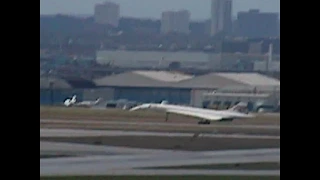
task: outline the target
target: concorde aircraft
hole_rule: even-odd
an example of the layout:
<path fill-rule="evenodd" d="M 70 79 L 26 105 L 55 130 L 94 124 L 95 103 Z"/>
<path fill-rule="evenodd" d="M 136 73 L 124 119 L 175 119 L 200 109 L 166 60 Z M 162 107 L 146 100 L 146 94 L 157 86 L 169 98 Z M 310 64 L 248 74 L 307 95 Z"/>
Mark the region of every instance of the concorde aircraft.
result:
<path fill-rule="evenodd" d="M 245 112 L 247 108 L 248 103 L 241 102 L 237 104 L 229 109 L 225 110 L 215 110 L 207 109 L 192 107 L 168 104 L 167 101 L 164 101 L 159 104 L 155 103 L 148 103 L 137 106 L 130 109 L 130 111 L 134 111 L 143 109 L 147 109 L 158 110 L 166 112 L 166 122 L 168 119 L 168 114 L 172 113 L 173 114 L 177 114 L 194 117 L 201 119 L 198 123 L 199 124 L 210 124 L 211 121 L 231 121 L 234 119 L 252 118 L 254 116 L 246 112 Z"/>
<path fill-rule="evenodd" d="M 72 107 L 70 106 L 77 107 L 90 107 L 94 106 L 98 104 L 102 101 L 102 98 L 98 98 L 97 100 L 93 101 L 87 101 L 77 102 L 76 95 L 74 95 L 71 99 L 67 99 L 64 101 L 64 105 L 68 107 Z"/>

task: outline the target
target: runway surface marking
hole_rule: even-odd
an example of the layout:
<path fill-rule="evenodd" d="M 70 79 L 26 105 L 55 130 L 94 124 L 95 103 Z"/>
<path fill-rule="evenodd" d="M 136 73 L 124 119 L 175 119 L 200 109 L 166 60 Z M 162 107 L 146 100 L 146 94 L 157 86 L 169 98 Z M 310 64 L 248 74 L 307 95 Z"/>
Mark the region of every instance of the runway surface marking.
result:
<path fill-rule="evenodd" d="M 279 130 L 281 126 L 277 125 L 232 125 L 234 124 L 226 125 L 217 124 L 203 125 L 198 125 L 196 120 L 195 124 L 183 123 L 170 123 L 162 122 L 164 123 L 158 122 L 138 122 L 112 121 L 108 121 L 88 120 L 68 120 L 48 119 L 40 119 L 40 123 L 52 123 L 71 124 L 69 123 L 85 124 L 89 123 L 91 124 L 95 124 L 116 125 L 132 125 L 149 126 L 153 126 L 174 127 L 199 127 L 197 128 L 206 127 L 227 128 L 233 128 L 254 129 L 272 129 Z"/>

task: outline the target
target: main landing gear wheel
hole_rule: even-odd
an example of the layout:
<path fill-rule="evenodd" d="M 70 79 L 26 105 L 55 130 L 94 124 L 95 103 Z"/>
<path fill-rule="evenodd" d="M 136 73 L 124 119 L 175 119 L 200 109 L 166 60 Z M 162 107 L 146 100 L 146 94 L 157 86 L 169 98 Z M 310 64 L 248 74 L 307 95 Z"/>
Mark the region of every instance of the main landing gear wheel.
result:
<path fill-rule="evenodd" d="M 202 120 L 197 123 L 199 124 L 210 124 L 210 121 L 208 120 Z"/>
<path fill-rule="evenodd" d="M 166 114 L 165 121 L 167 122 L 169 118 L 169 113 L 167 111 Z"/>

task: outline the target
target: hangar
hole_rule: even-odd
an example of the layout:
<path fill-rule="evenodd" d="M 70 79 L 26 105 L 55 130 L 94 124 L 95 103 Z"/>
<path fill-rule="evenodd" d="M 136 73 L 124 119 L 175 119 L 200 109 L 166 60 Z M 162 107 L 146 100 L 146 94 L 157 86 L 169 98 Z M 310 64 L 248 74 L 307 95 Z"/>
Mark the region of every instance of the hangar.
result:
<path fill-rule="evenodd" d="M 107 88 L 103 88 L 97 89 L 96 85 L 91 81 L 79 78 L 74 78 L 44 77 L 40 77 L 40 105 L 57 105 L 62 104 L 65 99 L 73 95 L 77 95 L 78 100 L 83 100 L 88 99 L 92 100 L 98 97 L 102 97 L 105 99 L 113 99 L 113 89 Z"/>
<path fill-rule="evenodd" d="M 231 90 L 240 92 L 241 88 L 247 88 L 272 89 L 276 87 L 280 87 L 280 81 L 257 73 L 212 73 L 200 76 L 194 76 L 182 74 L 177 72 L 155 71 L 134 71 L 126 73 L 110 76 L 95 80 L 95 84 L 99 87 L 106 87 L 114 89 L 114 99 L 127 99 L 132 101 L 145 102 L 159 102 L 163 100 L 166 100 L 174 104 L 186 104 L 201 107 L 203 102 L 203 94 L 218 90 L 231 88 Z"/>
<path fill-rule="evenodd" d="M 193 106 L 202 107 L 204 99 L 203 95 L 206 93 L 212 93 L 213 91 L 217 91 L 221 93 L 233 93 L 233 97 L 237 97 L 237 94 L 246 92 L 247 93 L 254 93 L 255 90 L 258 93 L 269 93 L 274 92 L 275 88 L 278 92 L 280 97 L 280 82 L 278 79 L 272 78 L 262 75 L 258 73 L 211 73 L 206 75 L 196 77 L 188 81 L 182 82 L 177 86 L 184 87 L 189 87 L 191 90 L 191 100 L 190 104 Z"/>
<path fill-rule="evenodd" d="M 233 93 L 236 98 L 238 93 L 244 93 L 244 91 L 251 93 L 253 89 L 259 92 L 263 93 L 273 92 L 276 87 L 279 91 L 280 97 L 280 81 L 257 73 L 212 73 L 200 76 L 195 76 L 184 74 L 178 72 L 158 71 L 131 71 L 123 73 L 112 75 L 97 79 L 92 82 L 81 83 L 65 79 L 56 79 L 40 78 L 40 104 L 61 103 L 67 97 L 77 93 L 79 99 L 88 100 L 93 100 L 99 97 L 109 100 L 116 100 L 125 99 L 130 101 L 134 101 L 142 103 L 151 102 L 158 102 L 166 100 L 173 104 L 182 104 L 202 107 L 204 101 L 213 101 L 215 95 L 209 94 L 216 90 L 222 93 Z"/>
<path fill-rule="evenodd" d="M 126 99 L 131 101 L 135 101 L 143 103 L 150 102 L 159 102 L 163 100 L 167 100 L 171 103 L 178 104 L 189 104 L 190 100 L 190 92 L 189 88 L 181 88 L 175 85 L 176 83 L 187 80 L 193 78 L 193 76 L 182 74 L 177 72 L 155 71 L 133 71 L 115 75 L 109 76 L 95 80 L 95 84 L 101 88 L 101 87 L 114 89 L 114 99 Z"/>

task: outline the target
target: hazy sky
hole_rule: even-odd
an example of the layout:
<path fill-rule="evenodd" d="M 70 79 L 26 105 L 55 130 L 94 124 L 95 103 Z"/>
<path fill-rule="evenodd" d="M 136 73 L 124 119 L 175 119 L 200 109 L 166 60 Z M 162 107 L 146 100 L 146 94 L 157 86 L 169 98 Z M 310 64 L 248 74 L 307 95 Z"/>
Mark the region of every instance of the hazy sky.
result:
<path fill-rule="evenodd" d="M 148 18 L 160 18 L 161 12 L 167 10 L 173 10 L 186 9 L 191 12 L 191 19 L 196 19 L 196 20 L 209 18 L 210 14 L 210 0 L 107 0 L 120 4 L 120 12 L 121 16 L 126 16 Z M 94 4 L 103 2 L 106 0 L 40 0 L 40 14 L 55 14 L 59 13 L 64 14 L 93 14 Z M 280 0 L 233 0 L 233 13 L 235 16 L 238 11 L 246 11 L 249 9 L 259 9 L 263 12 L 276 12 L 280 13 Z"/>

